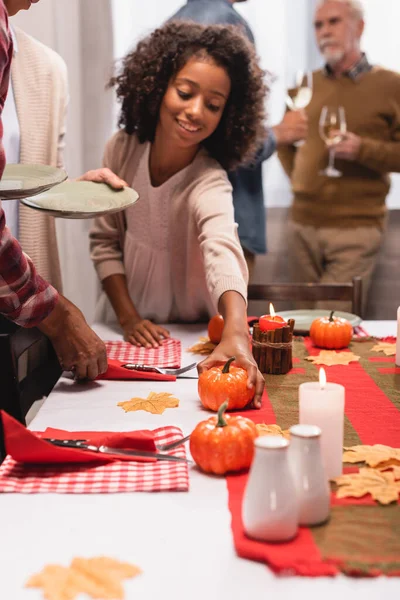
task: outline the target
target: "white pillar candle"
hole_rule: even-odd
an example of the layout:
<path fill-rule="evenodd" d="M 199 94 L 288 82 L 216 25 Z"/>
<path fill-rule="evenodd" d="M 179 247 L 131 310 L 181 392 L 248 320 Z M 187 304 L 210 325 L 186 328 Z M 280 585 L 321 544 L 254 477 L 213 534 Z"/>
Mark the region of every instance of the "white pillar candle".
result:
<path fill-rule="evenodd" d="M 399 306 L 397 313 L 397 332 L 396 351 L 396 355 L 395 364 L 400 367 L 400 308 Z"/>
<path fill-rule="evenodd" d="M 299 388 L 299 424 L 313 425 L 317 426 L 322 430 L 321 441 L 322 458 L 328 480 L 342 475 L 343 436 L 344 428 L 344 418 L 345 388 L 341 385 L 333 383 L 326 383 L 325 369 L 320 368 L 320 382 L 309 382 L 301 384 Z"/>

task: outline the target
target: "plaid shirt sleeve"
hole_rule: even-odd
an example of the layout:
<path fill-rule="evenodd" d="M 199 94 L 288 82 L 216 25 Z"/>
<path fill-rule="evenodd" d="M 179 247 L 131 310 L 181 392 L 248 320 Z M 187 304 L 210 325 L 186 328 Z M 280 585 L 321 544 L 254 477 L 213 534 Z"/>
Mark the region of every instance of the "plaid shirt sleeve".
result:
<path fill-rule="evenodd" d="M 39 276 L 31 260 L 23 252 L 19 243 L 11 234 L 5 223 L 5 216 L 0 202 L 0 313 L 20 325 L 26 327 L 32 327 L 38 324 L 51 313 L 58 299 L 58 292 Z M 2 112 L 7 94 L 12 53 L 12 41 L 9 31 L 7 13 L 2 0 L 0 0 L 0 117 Z M 5 165 L 4 149 L 2 144 L 3 126 L 0 118 L 0 179 L 3 173 Z"/>

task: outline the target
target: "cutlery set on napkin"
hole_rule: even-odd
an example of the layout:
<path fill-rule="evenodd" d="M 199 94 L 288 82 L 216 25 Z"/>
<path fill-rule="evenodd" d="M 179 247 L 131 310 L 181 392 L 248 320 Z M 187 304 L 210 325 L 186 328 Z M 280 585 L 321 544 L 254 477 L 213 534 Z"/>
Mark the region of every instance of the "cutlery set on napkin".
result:
<path fill-rule="evenodd" d="M 36 493 L 41 492 L 70 493 L 94 493 L 136 491 L 188 491 L 188 464 L 192 462 L 187 458 L 184 444 L 190 436 L 184 438 L 181 430 L 174 426 L 165 426 L 150 430 L 124 432 L 68 431 L 48 428 L 43 432 L 32 432 L 5 412 L 0 410 L 0 418 L 3 424 L 5 447 L 8 455 L 0 468 L 0 492 Z M 190 377 L 197 378 L 196 363 L 181 367 L 181 343 L 177 340 L 169 339 L 163 341 L 160 347 L 148 349 L 135 347 L 125 342 L 106 342 L 109 368 L 101 379 L 145 379 L 153 381 L 173 381 L 191 371 Z"/>

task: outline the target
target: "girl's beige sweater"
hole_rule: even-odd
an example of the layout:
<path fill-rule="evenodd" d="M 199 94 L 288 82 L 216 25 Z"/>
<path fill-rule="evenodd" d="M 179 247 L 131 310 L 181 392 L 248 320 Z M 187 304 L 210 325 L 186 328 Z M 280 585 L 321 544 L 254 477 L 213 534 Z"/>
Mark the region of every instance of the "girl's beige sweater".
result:
<path fill-rule="evenodd" d="M 125 274 L 130 295 L 142 318 L 148 318 L 158 322 L 192 322 L 206 318 L 216 313 L 219 299 L 228 290 L 238 291 L 246 300 L 247 292 L 248 272 L 237 234 L 237 226 L 234 220 L 231 185 L 223 168 L 202 149 L 191 164 L 156 188 L 151 183 L 149 169 L 150 143 L 140 144 L 135 136 L 119 131 L 109 142 L 105 150 L 104 165 L 128 182 L 139 194 L 138 202 L 123 212 L 96 218 L 90 234 L 92 258 L 101 281 L 113 274 Z M 104 297 L 96 318 L 109 321 L 109 309 L 104 309 Z"/>

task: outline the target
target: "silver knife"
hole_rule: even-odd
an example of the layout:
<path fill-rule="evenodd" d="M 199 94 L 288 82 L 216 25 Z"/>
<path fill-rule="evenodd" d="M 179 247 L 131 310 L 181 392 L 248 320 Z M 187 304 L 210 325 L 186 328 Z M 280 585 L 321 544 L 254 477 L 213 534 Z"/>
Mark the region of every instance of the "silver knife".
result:
<path fill-rule="evenodd" d="M 141 450 L 131 450 L 107 447 L 108 446 L 97 446 L 84 443 L 82 441 L 70 440 L 64 440 L 48 438 L 42 438 L 46 441 L 51 443 L 55 446 L 87 450 L 107 455 L 117 455 L 135 457 L 140 457 L 155 458 L 158 460 L 165 460 L 175 462 L 182 462 L 191 463 L 191 461 L 185 458 L 171 455 Z"/>

